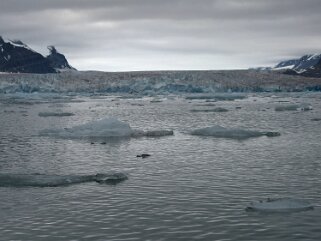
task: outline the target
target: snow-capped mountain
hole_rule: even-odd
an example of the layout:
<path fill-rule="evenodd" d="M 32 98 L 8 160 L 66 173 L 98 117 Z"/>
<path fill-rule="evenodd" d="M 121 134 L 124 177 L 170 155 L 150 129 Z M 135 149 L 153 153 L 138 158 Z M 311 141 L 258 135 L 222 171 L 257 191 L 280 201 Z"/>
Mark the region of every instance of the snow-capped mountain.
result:
<path fill-rule="evenodd" d="M 69 69 L 76 70 L 71 67 L 64 56 L 56 51 L 55 47 L 49 47 L 51 53 L 46 58 L 32 49 L 21 41 L 19 40 L 4 40 L 0 35 L 0 72 L 19 73 L 55 73 L 60 72 L 60 69 Z"/>
<path fill-rule="evenodd" d="M 314 77 L 321 78 L 321 58 L 318 63 L 313 66 L 305 70 L 301 75 L 308 77 Z"/>
<path fill-rule="evenodd" d="M 296 75 L 296 74 L 305 76 L 314 77 L 319 77 L 321 74 L 320 69 L 317 67 L 320 66 L 321 56 L 321 54 L 312 54 L 310 55 L 305 55 L 298 59 L 294 59 L 283 61 L 276 65 L 273 69 L 274 70 L 286 70 L 285 73 L 287 74 L 291 74 Z"/>

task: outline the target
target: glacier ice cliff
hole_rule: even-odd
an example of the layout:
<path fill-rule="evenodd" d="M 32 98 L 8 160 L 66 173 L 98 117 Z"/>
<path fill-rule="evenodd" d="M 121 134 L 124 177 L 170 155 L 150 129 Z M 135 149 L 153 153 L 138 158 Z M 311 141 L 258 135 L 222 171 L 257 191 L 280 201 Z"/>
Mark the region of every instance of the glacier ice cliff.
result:
<path fill-rule="evenodd" d="M 94 71 L 78 72 L 74 71 L 52 74 L 8 74 L 4 73 L 0 74 L 0 93 L 15 93 L 19 92 L 28 93 L 82 93 L 89 94 L 120 93 L 144 95 L 165 94 L 196 93 L 241 92 L 280 91 L 302 91 L 310 89 L 317 89 L 321 86 L 320 79 L 309 78 L 287 75 L 276 72 L 260 72 L 252 70 L 227 70 L 225 71 L 156 71 L 134 72 L 100 72 Z"/>

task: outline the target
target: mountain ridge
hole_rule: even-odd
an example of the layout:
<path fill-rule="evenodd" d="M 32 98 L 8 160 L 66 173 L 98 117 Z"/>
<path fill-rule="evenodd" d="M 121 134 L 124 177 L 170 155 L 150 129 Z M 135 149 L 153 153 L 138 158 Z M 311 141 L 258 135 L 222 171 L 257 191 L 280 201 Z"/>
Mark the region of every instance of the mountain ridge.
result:
<path fill-rule="evenodd" d="M 282 61 L 272 68 L 272 70 L 285 70 L 284 73 L 285 74 L 295 75 L 299 75 L 307 77 L 315 77 L 320 78 L 321 76 L 321 54 L 315 53 L 317 54 L 308 54 L 301 57 L 297 59 L 293 59 Z"/>
<path fill-rule="evenodd" d="M 70 65 L 64 55 L 58 52 L 54 46 L 49 46 L 50 54 L 46 57 L 45 57 L 31 48 L 20 40 L 4 40 L 0 35 L 0 72 L 17 73 L 36 73 L 40 74 L 53 73 L 58 73 L 62 71 L 71 70 L 77 70 Z"/>

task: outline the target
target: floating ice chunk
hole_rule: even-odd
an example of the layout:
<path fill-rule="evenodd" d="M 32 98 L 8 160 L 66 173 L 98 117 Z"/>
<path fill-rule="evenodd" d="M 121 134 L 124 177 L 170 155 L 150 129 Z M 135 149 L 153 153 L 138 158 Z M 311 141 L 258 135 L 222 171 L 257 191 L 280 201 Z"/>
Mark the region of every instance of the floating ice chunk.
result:
<path fill-rule="evenodd" d="M 120 121 L 114 118 L 106 118 L 101 120 L 91 122 L 81 125 L 70 128 L 66 128 L 62 130 L 45 130 L 40 132 L 41 135 L 45 135 L 61 137 L 70 138 L 77 138 L 100 137 L 130 137 L 133 132 L 129 124 Z"/>
<path fill-rule="evenodd" d="M 293 104 L 291 105 L 283 105 L 275 107 L 275 111 L 295 111 L 299 110 L 300 106 L 298 105 Z"/>
<path fill-rule="evenodd" d="M 321 121 L 321 118 L 312 118 L 311 121 Z"/>
<path fill-rule="evenodd" d="M 157 103 L 164 102 L 162 100 L 158 98 L 154 98 L 154 99 L 149 102 L 152 103 Z"/>
<path fill-rule="evenodd" d="M 68 185 L 94 181 L 100 183 L 112 184 L 116 184 L 120 182 L 128 179 L 127 175 L 122 173 L 112 172 L 111 173 L 91 175 L 57 175 L 35 174 L 0 174 L 0 187 L 53 187 L 64 186 Z"/>
<path fill-rule="evenodd" d="M 306 210 L 313 209 L 313 205 L 312 205 L 308 202 L 304 200 L 287 198 L 283 198 L 271 199 L 269 198 L 263 201 L 257 201 L 250 203 L 250 205 L 245 209 L 248 211 L 270 211 L 274 212 L 287 211 L 301 211 Z"/>
<path fill-rule="evenodd" d="M 74 116 L 74 113 L 66 112 L 40 112 L 37 114 L 41 117 L 61 117 Z"/>
<path fill-rule="evenodd" d="M 200 95 L 196 95 L 186 96 L 185 98 L 188 100 L 201 99 L 205 99 L 210 100 L 208 99 L 213 99 L 217 101 L 231 101 L 239 99 L 244 99 L 248 96 L 242 94 L 228 93 L 216 93 L 218 94 L 206 95 L 202 94 Z"/>
<path fill-rule="evenodd" d="M 104 138 L 137 137 L 145 136 L 148 137 L 160 137 L 164 136 L 173 135 L 173 130 L 151 130 L 147 131 L 139 130 L 132 130 L 129 124 L 120 121 L 114 118 L 106 118 L 101 120 L 91 122 L 81 125 L 70 128 L 60 129 L 56 130 L 52 129 L 40 131 L 40 135 L 59 137 L 66 138 Z"/>
<path fill-rule="evenodd" d="M 191 112 L 228 112 L 228 109 L 227 109 L 220 107 L 216 107 L 218 108 L 210 109 L 192 109 Z"/>
<path fill-rule="evenodd" d="M 95 181 L 102 184 L 102 183 L 107 184 L 116 184 L 120 182 L 124 181 L 128 179 L 128 176 L 125 174 L 120 172 L 116 172 L 114 173 L 105 174 L 103 173 L 99 173 L 94 176 L 94 181 Z"/>
<path fill-rule="evenodd" d="M 305 111 L 313 110 L 313 109 L 312 105 L 311 105 L 307 103 L 303 103 L 302 105 L 301 103 L 300 110 Z"/>
<path fill-rule="evenodd" d="M 144 131 L 140 130 L 136 130 L 132 132 L 132 137 L 140 137 L 144 136 L 149 137 L 158 137 L 174 135 L 174 132 L 171 130 L 156 130 Z"/>
<path fill-rule="evenodd" d="M 145 131 L 145 136 L 150 137 L 156 137 L 167 136 L 172 135 L 174 134 L 172 130 L 153 130 L 151 131 Z"/>
<path fill-rule="evenodd" d="M 306 103 L 303 103 L 299 105 L 295 104 L 287 105 L 282 105 L 275 107 L 275 111 L 301 111 L 299 110 L 304 111 L 308 111 L 313 109 L 311 105 Z"/>
<path fill-rule="evenodd" d="M 217 105 L 213 103 L 212 103 L 206 103 L 202 104 L 194 105 L 196 106 L 209 106 L 212 107 Z"/>
<path fill-rule="evenodd" d="M 265 132 L 250 130 L 241 129 L 233 128 L 229 129 L 221 126 L 216 125 L 216 126 L 209 127 L 198 129 L 195 130 L 191 132 L 192 135 L 207 136 L 211 136 L 219 138 L 243 139 L 251 138 L 255 137 L 266 136 L 271 137 L 280 135 L 280 133 L 276 132 Z"/>

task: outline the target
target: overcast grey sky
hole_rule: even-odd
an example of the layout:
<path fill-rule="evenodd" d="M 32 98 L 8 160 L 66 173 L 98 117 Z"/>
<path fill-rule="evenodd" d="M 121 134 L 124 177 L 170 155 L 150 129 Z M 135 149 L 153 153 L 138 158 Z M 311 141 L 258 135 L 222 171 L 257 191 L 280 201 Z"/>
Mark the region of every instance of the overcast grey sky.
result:
<path fill-rule="evenodd" d="M 46 56 L 47 52 L 46 45 L 55 45 L 59 51 L 65 54 L 71 65 L 81 70 L 92 69 L 110 71 L 133 70 L 190 69 L 231 69 L 273 65 L 280 60 L 299 56 L 308 53 L 321 53 L 321 0 L 315 0 L 0 0 L 0 33 L 4 38 L 19 39 Z"/>

